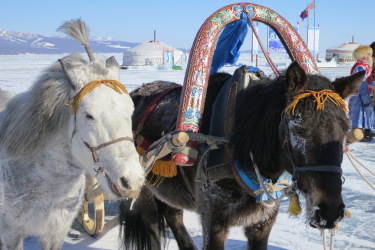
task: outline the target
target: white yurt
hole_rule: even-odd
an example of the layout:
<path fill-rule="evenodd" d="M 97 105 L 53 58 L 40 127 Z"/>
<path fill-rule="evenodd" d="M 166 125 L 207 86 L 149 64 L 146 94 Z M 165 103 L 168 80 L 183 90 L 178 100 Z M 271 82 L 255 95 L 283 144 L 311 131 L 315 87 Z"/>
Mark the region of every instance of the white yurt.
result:
<path fill-rule="evenodd" d="M 353 41 L 349 42 L 347 42 L 343 44 L 332 47 L 327 49 L 326 52 L 326 56 L 327 60 L 334 58 L 336 59 L 336 62 L 342 62 L 340 63 L 347 62 L 353 62 L 357 61 L 353 58 L 352 54 L 355 49 L 359 46 L 359 44 Z"/>
<path fill-rule="evenodd" d="M 148 41 L 128 50 L 123 53 L 123 62 L 122 67 L 133 69 L 142 68 L 171 69 L 174 67 L 178 67 L 185 68 L 186 66 L 188 56 L 187 51 L 182 51 L 177 49 L 162 42 L 158 41 Z"/>

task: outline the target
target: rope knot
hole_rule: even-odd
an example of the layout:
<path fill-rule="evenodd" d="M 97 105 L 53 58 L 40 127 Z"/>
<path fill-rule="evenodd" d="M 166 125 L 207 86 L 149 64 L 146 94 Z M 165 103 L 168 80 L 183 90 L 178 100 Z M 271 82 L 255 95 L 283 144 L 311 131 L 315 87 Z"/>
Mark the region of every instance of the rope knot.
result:
<path fill-rule="evenodd" d="M 317 103 L 316 111 L 317 110 L 324 110 L 324 105 L 327 100 L 329 100 L 334 104 L 341 107 L 345 112 L 348 112 L 347 109 L 345 102 L 343 100 L 340 95 L 336 93 L 331 90 L 325 89 L 327 90 L 315 91 L 307 90 L 300 94 L 293 97 L 293 101 L 285 108 L 284 112 L 294 115 L 296 106 L 299 102 L 302 99 L 309 96 L 313 96 L 315 100 L 313 101 Z"/>
<path fill-rule="evenodd" d="M 283 179 L 273 184 L 272 182 L 271 182 L 264 184 L 265 191 L 262 186 L 260 189 L 254 191 L 255 195 L 262 194 L 266 191 L 269 193 L 274 193 L 285 189 L 289 187 L 290 185 L 289 181 L 285 179 Z"/>

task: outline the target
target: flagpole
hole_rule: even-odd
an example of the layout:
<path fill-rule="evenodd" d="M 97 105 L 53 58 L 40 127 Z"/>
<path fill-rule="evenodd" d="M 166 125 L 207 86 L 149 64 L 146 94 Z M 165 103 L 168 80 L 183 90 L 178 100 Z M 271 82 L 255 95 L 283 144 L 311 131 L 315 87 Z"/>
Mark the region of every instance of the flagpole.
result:
<path fill-rule="evenodd" d="M 316 7 L 315 3 L 316 4 L 315 0 L 314 1 L 314 26 L 313 31 L 314 31 L 313 35 L 314 33 L 313 42 L 313 57 L 315 60 L 315 37 L 316 29 L 315 31 L 316 27 L 315 20 Z"/>
<path fill-rule="evenodd" d="M 308 33 L 309 27 L 309 15 L 307 15 L 307 38 L 306 43 L 308 48 L 309 40 L 309 31 Z M 309 5 L 307 5 L 307 8 L 305 9 L 307 9 Z"/>

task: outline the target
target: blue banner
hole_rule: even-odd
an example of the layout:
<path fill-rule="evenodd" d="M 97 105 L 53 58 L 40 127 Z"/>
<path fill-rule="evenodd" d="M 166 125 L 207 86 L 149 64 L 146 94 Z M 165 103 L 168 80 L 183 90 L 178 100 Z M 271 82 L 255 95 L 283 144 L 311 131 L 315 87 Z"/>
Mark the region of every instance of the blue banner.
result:
<path fill-rule="evenodd" d="M 275 52 L 279 53 L 286 52 L 286 50 L 283 45 L 281 41 L 275 32 L 271 27 L 269 27 L 268 38 L 268 51 L 271 52 Z M 299 31 L 298 26 L 293 26 L 297 32 L 298 33 Z"/>

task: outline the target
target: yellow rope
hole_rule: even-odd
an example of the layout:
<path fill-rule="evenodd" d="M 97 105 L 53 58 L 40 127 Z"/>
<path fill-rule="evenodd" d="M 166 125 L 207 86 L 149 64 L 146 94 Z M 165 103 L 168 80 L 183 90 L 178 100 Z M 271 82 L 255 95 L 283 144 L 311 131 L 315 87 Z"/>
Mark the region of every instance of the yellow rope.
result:
<path fill-rule="evenodd" d="M 330 90 L 314 91 L 310 91 L 308 90 L 294 97 L 292 102 L 285 108 L 284 112 L 294 115 L 295 111 L 295 108 L 299 101 L 304 98 L 309 96 L 313 96 L 314 97 L 317 104 L 316 110 L 324 110 L 324 105 L 327 100 L 329 100 L 334 104 L 341 107 L 346 112 L 347 112 L 347 108 L 345 103 L 339 94 L 335 93 Z"/>
<path fill-rule="evenodd" d="M 111 88 L 117 92 L 117 93 L 121 94 L 123 93 L 128 94 L 127 90 L 123 84 L 115 80 L 96 80 L 89 83 L 82 88 L 80 92 L 76 95 L 71 103 L 65 104 L 68 105 L 72 105 L 74 114 L 76 114 L 78 109 L 78 106 L 81 101 L 86 94 L 90 92 L 97 87 L 103 84 Z"/>

